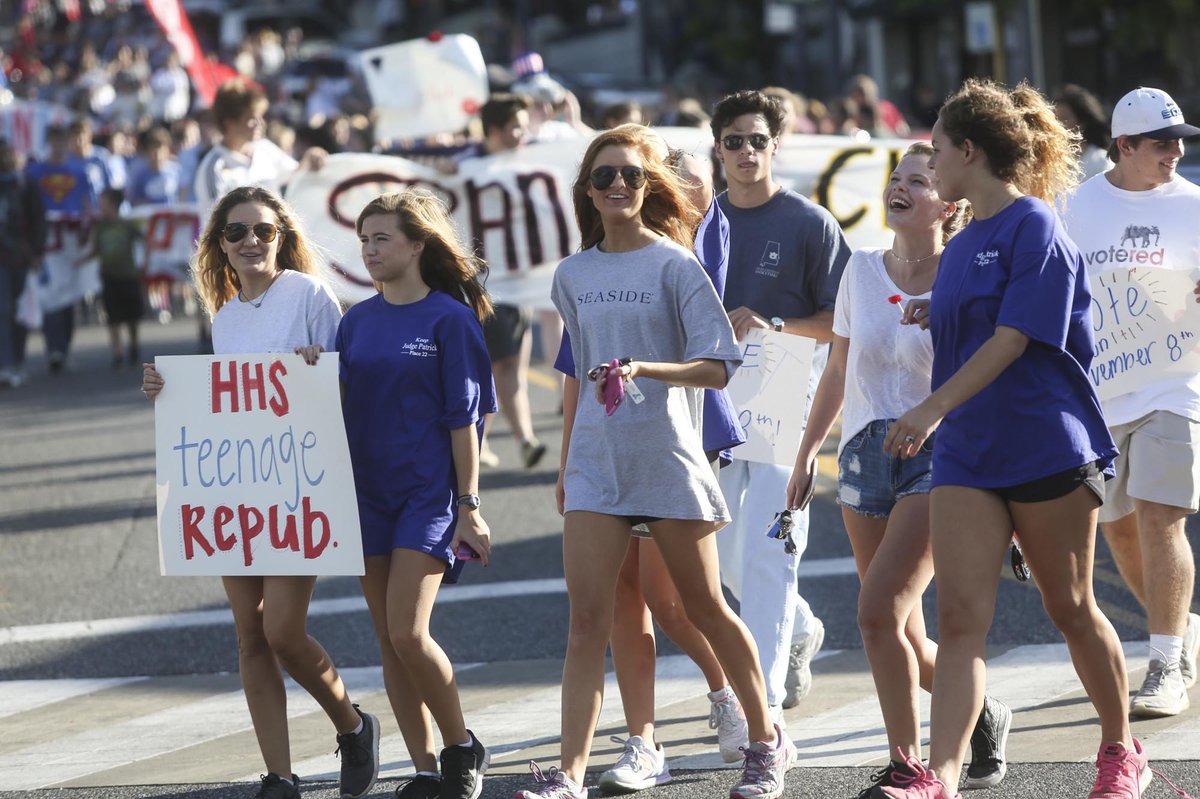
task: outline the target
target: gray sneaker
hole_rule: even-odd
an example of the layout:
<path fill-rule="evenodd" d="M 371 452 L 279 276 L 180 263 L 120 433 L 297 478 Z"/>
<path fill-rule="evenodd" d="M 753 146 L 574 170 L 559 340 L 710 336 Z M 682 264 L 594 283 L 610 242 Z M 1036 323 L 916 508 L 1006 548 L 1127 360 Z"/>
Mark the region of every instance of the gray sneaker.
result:
<path fill-rule="evenodd" d="M 1130 716 L 1146 718 L 1166 717 L 1178 715 L 1189 707 L 1189 700 L 1179 662 L 1168 664 L 1161 660 L 1156 659 L 1151 661 L 1146 677 L 1141 688 L 1133 698 L 1130 707 Z"/>
<path fill-rule="evenodd" d="M 379 722 L 373 715 L 360 710 L 358 705 L 353 706 L 363 721 L 363 727 L 359 734 L 348 733 L 337 736 L 337 753 L 340 757 L 341 765 L 339 786 L 341 799 L 360 799 L 368 794 L 376 782 L 379 766 Z"/>
<path fill-rule="evenodd" d="M 1006 773 L 1006 742 L 1011 727 L 1012 711 L 1003 703 L 989 696 L 985 696 L 984 704 L 970 739 L 971 759 L 963 786 L 964 789 L 978 789 L 994 787 L 1002 781 Z"/>
<path fill-rule="evenodd" d="M 792 741 L 782 729 L 776 726 L 777 744 L 773 749 L 759 740 L 744 749 L 744 760 L 741 781 L 730 790 L 730 799 L 775 799 L 783 794 L 786 772 L 795 764 L 797 753 Z"/>
<path fill-rule="evenodd" d="M 788 709 L 795 707 L 811 690 L 812 681 L 811 662 L 822 646 L 825 635 L 824 625 L 819 618 L 813 617 L 814 629 L 808 636 L 793 640 L 790 650 L 788 668 L 785 679 L 785 694 L 782 704 L 783 708 Z"/>
<path fill-rule="evenodd" d="M 1183 637 L 1183 648 L 1180 660 L 1180 670 L 1186 687 L 1191 688 L 1197 681 L 1197 660 L 1200 655 L 1200 614 L 1189 613 L 1185 633 Z"/>
<path fill-rule="evenodd" d="M 253 799 L 300 799 L 301 795 L 299 788 L 300 780 L 295 774 L 291 775 L 291 785 L 274 773 L 261 776 L 261 784 Z"/>

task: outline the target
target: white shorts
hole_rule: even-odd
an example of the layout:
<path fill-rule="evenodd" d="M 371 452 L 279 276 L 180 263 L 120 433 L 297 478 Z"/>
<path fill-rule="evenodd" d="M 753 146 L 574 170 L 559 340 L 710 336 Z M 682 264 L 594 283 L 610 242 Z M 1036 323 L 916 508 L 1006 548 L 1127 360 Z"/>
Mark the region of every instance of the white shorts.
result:
<path fill-rule="evenodd" d="M 1113 522 L 1135 511 L 1135 499 L 1196 511 L 1200 506 L 1200 423 L 1167 411 L 1154 411 L 1136 420 L 1109 428 L 1110 432 L 1120 452 L 1115 462 L 1116 475 L 1105 485 L 1105 501 L 1100 510 L 1100 522 Z"/>

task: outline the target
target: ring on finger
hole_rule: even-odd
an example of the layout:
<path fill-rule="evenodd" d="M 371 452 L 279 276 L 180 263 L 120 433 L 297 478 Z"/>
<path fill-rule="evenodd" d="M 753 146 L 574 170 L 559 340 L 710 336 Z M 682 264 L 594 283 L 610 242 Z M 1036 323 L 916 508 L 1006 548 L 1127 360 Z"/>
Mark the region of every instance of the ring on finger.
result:
<path fill-rule="evenodd" d="M 915 439 L 913 435 L 906 435 L 904 438 L 904 442 L 910 444 L 915 442 Z"/>

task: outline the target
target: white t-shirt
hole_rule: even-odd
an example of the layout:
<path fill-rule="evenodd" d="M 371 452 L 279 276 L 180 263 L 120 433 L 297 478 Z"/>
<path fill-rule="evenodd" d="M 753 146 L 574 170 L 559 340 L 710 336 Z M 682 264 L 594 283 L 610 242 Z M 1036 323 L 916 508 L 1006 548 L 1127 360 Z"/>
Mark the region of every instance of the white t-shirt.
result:
<path fill-rule="evenodd" d="M 856 250 L 850 257 L 840 282 L 834 313 L 833 334 L 849 339 L 839 454 L 850 439 L 875 419 L 897 419 L 929 396 L 933 357 L 931 334 L 916 325 L 900 325 L 902 305 L 913 299 L 928 299 L 931 294 L 909 295 L 902 291 L 888 275 L 883 259 L 884 250 Z M 899 306 L 888 301 L 893 295 L 901 295 L 904 301 Z"/>
<path fill-rule="evenodd" d="M 255 299 L 254 303 L 242 301 L 236 296 L 220 308 L 214 317 L 212 325 L 213 346 L 215 354 L 272 353 L 291 353 L 297 347 L 320 343 L 326 351 L 334 351 L 336 333 L 342 314 L 340 306 L 327 285 L 318 278 L 292 270 L 284 270 L 264 294 Z"/>
<path fill-rule="evenodd" d="M 1114 186 L 1104 174 L 1085 181 L 1068 200 L 1062 216 L 1067 232 L 1081 251 L 1089 276 L 1138 264 L 1133 259 L 1143 252 L 1146 264 L 1156 267 L 1190 272 L 1200 266 L 1200 187 L 1178 176 L 1168 183 L 1151 190 L 1127 191 Z M 1200 374 L 1167 374 L 1131 392 L 1105 401 L 1102 406 L 1109 426 L 1129 423 L 1155 410 L 1168 411 L 1200 422 Z"/>
<path fill-rule="evenodd" d="M 195 201 L 201 208 L 203 219 L 207 217 L 213 206 L 230 190 L 244 186 L 259 186 L 281 194 L 282 188 L 299 166 L 297 161 L 268 139 L 256 139 L 249 157 L 231 150 L 220 144 L 214 145 L 198 165 L 193 186 Z"/>

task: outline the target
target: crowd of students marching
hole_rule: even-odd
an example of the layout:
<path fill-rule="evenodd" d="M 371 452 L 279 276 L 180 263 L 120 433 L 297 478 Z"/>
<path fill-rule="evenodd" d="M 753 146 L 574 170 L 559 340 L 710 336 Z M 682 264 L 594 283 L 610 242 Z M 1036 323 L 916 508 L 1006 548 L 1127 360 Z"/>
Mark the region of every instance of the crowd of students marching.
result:
<path fill-rule="evenodd" d="M 1196 376 L 1174 376 L 1102 406 L 1086 373 L 1095 354 L 1085 240 L 1132 208 L 1155 209 L 1167 268 L 1194 268 L 1199 190 L 1174 174 L 1184 137 L 1198 134 L 1161 90 L 1131 91 L 1113 111 L 1112 168 L 1078 188 L 1078 140 L 1035 89 L 969 80 L 942 105 L 930 143 L 910 146 L 891 173 L 883 197 L 893 245 L 852 253 L 830 213 L 773 181 L 771 169 L 785 117 L 779 101 L 760 92 L 738 91 L 717 103 L 710 123 L 729 189 L 715 199 L 704 166 L 639 124 L 622 124 L 591 139 L 572 187 L 582 246 L 556 269 L 552 299 L 566 327 L 556 365 L 565 375 L 564 428 L 558 484 L 570 621 L 562 686 L 561 761 L 534 774 L 518 799 L 581 799 L 603 691 L 604 657 L 610 643 L 629 730 L 621 758 L 599 778 L 605 791 L 636 791 L 671 779 L 664 749 L 654 738 L 652 649 L 644 649 L 650 612 L 705 672 L 721 754 L 743 766 L 729 795 L 735 799 L 774 799 L 798 756 L 780 713 L 808 690 L 807 663 L 824 630 L 795 588 L 819 448 L 841 412 L 838 497 L 862 582 L 858 618 L 885 722 L 890 760 L 859 796 L 945 799 L 1002 781 L 1011 711 L 986 693 L 985 643 L 1001 569 L 1015 532 L 1051 619 L 1062 633 L 1101 727 L 1093 799 L 1139 798 L 1151 778 L 1146 752 L 1131 732 L 1129 716 L 1179 713 L 1195 676 L 1200 619 L 1187 613 L 1193 576 L 1185 562 L 1172 577 L 1175 595 L 1162 600 L 1156 546 L 1182 534 L 1182 520 L 1197 509 L 1200 399 Z M 191 270 L 218 352 L 299 352 L 310 364 L 336 350 L 367 565 L 362 586 L 378 638 L 387 697 L 417 773 L 395 789 L 400 799 L 477 799 L 490 753 L 466 725 L 450 661 L 429 632 L 430 615 L 444 573 L 467 558 L 490 559 L 493 545 L 479 490 L 480 433 L 497 404 L 481 324 L 492 312 L 480 262 L 458 236 L 444 204 L 420 189 L 379 196 L 356 219 L 363 262 L 380 293 L 344 313 L 322 280 L 302 222 L 272 190 L 243 184 L 216 197 Z M 378 778 L 380 722 L 353 703 L 330 657 L 304 626 L 315 577 L 223 577 L 237 629 L 240 673 L 266 769 L 258 797 L 284 799 L 301 795 L 289 752 L 281 666 L 320 703 L 337 732 L 342 797 L 364 797 Z M 822 342 L 806 400 L 795 404 L 808 423 L 793 469 L 729 460 L 741 436 L 724 388 L 741 361 L 740 339 L 758 327 Z M 1117 563 L 1149 610 L 1151 671 L 1130 708 L 1123 650 L 1091 591 L 1098 517 L 1143 543 L 1144 557 Z M 928 638 L 919 599 L 937 578 L 939 642 Z M 923 759 L 918 691 L 932 691 L 929 755 Z M 147 363 L 142 390 L 153 400 L 164 388 L 163 377 Z M 765 536 L 773 508 L 785 505 L 783 540 Z M 413 357 L 405 342 L 432 341 L 437 357 Z M 740 615 L 725 604 L 722 583 L 740 598 Z"/>

